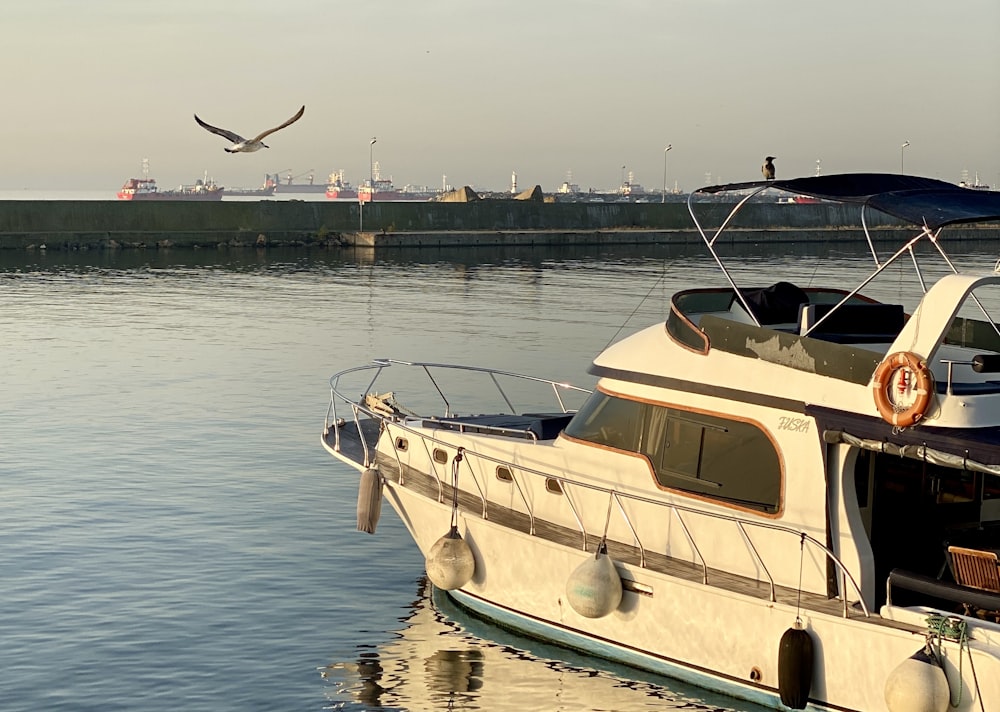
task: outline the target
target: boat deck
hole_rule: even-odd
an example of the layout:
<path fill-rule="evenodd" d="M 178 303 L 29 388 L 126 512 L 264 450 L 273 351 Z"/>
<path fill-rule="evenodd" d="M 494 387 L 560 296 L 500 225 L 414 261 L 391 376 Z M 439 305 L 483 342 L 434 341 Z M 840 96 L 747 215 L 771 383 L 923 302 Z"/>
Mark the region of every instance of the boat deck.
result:
<path fill-rule="evenodd" d="M 630 543 L 608 540 L 608 554 L 617 561 L 629 564 L 639 570 L 647 570 L 689 581 L 701 583 L 762 600 L 770 600 L 770 584 L 712 567 L 706 569 L 699 565 L 649 550 L 643 551 Z M 409 468 L 400 474 L 398 461 L 381 453 L 377 458 L 378 470 L 387 481 L 438 501 L 451 501 L 453 494 L 451 485 L 432 476 Z M 844 616 L 843 600 L 775 585 L 776 602 L 834 616 Z M 536 518 L 533 535 L 558 544 L 584 550 L 585 538 L 587 551 L 596 551 L 601 538 L 593 534 L 584 535 L 580 530 Z M 531 522 L 528 515 L 488 501 L 485 517 L 498 525 L 524 533 L 531 533 Z M 350 422 L 340 427 L 340 454 L 360 464 L 364 462 L 364 449 L 356 423 Z M 847 617 L 918 633 L 924 629 L 912 625 L 886 619 L 874 613 L 866 618 L 860 605 L 854 604 L 847 608 Z M 483 503 L 479 496 L 459 489 L 460 511 L 472 516 L 483 517 Z M 360 424 L 366 443 L 377 442 L 380 421 L 368 419 Z M 333 448 L 335 434 L 332 428 L 325 440 Z M 650 585 L 637 577 L 636 583 Z"/>

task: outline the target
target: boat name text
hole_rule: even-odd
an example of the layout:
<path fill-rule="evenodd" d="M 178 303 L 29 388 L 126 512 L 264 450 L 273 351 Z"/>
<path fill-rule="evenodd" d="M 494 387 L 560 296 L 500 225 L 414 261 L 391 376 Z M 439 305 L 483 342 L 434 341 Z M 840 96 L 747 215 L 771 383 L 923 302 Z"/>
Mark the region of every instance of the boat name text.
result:
<path fill-rule="evenodd" d="M 784 416 L 779 418 L 779 423 L 778 430 L 783 430 L 804 433 L 809 432 L 810 426 L 810 422 L 808 418 L 790 417 Z"/>

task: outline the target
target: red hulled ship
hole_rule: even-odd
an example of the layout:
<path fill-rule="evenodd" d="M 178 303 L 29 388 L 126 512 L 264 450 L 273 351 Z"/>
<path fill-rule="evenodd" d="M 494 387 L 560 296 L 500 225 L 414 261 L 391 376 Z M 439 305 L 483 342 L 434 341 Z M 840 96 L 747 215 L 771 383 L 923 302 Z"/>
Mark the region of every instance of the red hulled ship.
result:
<path fill-rule="evenodd" d="M 208 201 L 221 200 L 224 190 L 212 181 L 205 181 L 199 180 L 193 185 L 183 185 L 176 189 L 166 190 L 160 190 L 153 178 L 129 178 L 117 193 L 118 199 L 133 201 L 168 200 Z"/>

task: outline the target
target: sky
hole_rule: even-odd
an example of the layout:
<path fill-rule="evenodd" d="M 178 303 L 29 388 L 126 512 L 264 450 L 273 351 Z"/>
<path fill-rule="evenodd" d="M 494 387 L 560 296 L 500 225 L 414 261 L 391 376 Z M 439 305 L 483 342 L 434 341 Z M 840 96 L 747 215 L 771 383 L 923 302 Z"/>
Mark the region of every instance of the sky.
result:
<path fill-rule="evenodd" d="M 912 173 L 957 182 L 966 178 L 1000 186 L 1000 3 L 996 0 L 755 0 L 506 0 L 499 2 L 436 0 L 160 0 L 5 0 L 0 33 L 3 108 L 0 189 L 117 190 L 126 178 L 140 176 L 143 159 L 162 188 L 208 176 L 228 187 L 257 187 L 270 172 L 323 182 L 338 169 L 355 185 L 367 178 L 373 162 L 394 184 L 509 189 L 514 172 L 520 190 L 537 184 L 550 193 L 568 179 L 583 189 L 614 190 L 625 177 L 653 192 L 667 187 L 688 191 L 706 184 L 758 179 L 764 156 L 774 155 L 778 178 L 860 171 Z M 265 140 L 271 147 L 252 154 L 227 154 L 225 140 L 196 126 L 193 115 L 247 137 L 283 122 L 305 104 L 303 119 Z"/>

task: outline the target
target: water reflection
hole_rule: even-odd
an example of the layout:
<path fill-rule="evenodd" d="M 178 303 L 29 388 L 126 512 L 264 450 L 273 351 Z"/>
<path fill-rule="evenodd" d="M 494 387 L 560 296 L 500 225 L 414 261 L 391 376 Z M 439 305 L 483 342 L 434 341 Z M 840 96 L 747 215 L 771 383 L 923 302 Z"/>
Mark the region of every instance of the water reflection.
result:
<path fill-rule="evenodd" d="M 448 247 L 401 248 L 380 250 L 344 248 L 290 248 L 66 250 L 0 250 L 0 273 L 16 273 L 169 270 L 216 270 L 228 272 L 335 272 L 346 267 L 405 267 L 417 265 L 439 265 L 468 278 L 491 278 L 490 270 L 480 274 L 485 267 L 528 267 L 550 269 L 586 268 L 597 262 L 605 269 L 624 268 L 640 263 L 664 263 L 681 268 L 693 259 L 711 261 L 703 243 L 697 238 L 645 245 L 586 245 L 483 247 L 473 249 Z M 810 270 L 837 270 L 844 262 L 862 264 L 869 273 L 873 263 L 866 244 L 858 236 L 848 237 L 838 234 L 837 242 L 787 242 L 741 239 L 716 246 L 724 260 L 739 267 L 769 271 L 776 264 L 807 263 Z M 960 269 L 992 268 L 998 254 L 995 240 L 962 240 L 943 244 Z M 899 242 L 878 243 L 879 256 L 883 259 L 899 247 Z M 719 279 L 718 270 L 713 270 L 713 279 Z"/>
<path fill-rule="evenodd" d="M 327 696 L 333 710 L 488 710 L 492 712 L 536 710 L 686 710 L 702 712 L 755 712 L 759 708 L 743 703 L 736 709 L 729 700 L 669 680 L 520 637 L 470 616 L 439 591 L 429 594 L 430 585 L 421 578 L 416 598 L 395 638 L 380 646 L 358 645 L 351 660 L 332 663 L 319 672 L 330 685 Z"/>

